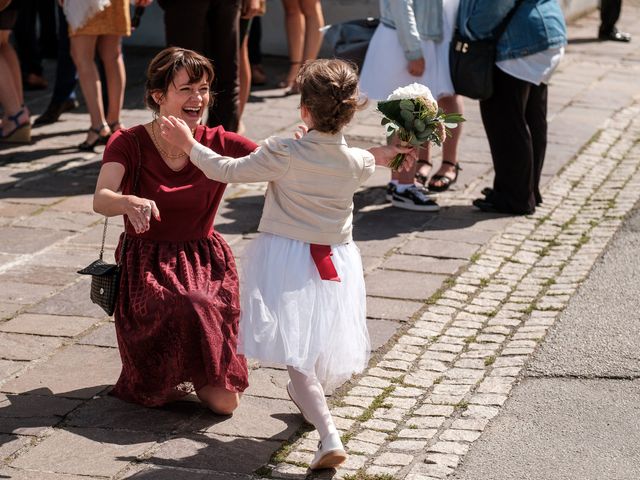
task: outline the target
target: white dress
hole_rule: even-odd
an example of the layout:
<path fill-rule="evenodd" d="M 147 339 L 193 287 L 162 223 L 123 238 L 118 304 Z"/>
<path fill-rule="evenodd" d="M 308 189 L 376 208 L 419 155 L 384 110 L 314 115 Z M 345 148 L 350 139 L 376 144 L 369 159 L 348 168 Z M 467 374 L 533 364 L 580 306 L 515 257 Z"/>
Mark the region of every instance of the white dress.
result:
<path fill-rule="evenodd" d="M 316 376 L 325 389 L 332 389 L 347 381 L 353 374 L 362 372 L 369 361 L 370 344 L 366 323 L 366 298 L 362 264 L 359 250 L 353 242 L 332 247 L 332 260 L 341 282 L 322 280 L 312 259 L 308 243 L 267 233 L 262 233 L 247 246 L 241 261 L 240 289 L 241 311 L 239 338 L 239 352 L 250 358 L 292 366 L 303 373 Z"/>
<path fill-rule="evenodd" d="M 459 0 L 444 0 L 443 9 L 443 39 L 440 43 L 429 40 L 421 40 L 423 55 L 426 64 L 424 74 L 420 77 L 411 76 L 407 70 L 408 62 L 405 57 L 395 29 L 380 24 L 373 36 L 367 51 L 360 78 L 360 90 L 372 100 L 384 100 L 397 88 L 417 82 L 429 87 L 433 95 L 437 99 L 455 94 L 451 80 L 449 68 L 449 46 L 453 33 L 459 4 Z"/>

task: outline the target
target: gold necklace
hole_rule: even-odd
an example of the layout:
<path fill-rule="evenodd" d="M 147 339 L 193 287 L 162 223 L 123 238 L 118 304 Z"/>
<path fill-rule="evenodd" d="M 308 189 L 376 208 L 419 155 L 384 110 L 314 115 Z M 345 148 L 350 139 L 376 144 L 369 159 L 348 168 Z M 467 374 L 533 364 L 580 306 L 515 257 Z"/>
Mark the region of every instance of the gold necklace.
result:
<path fill-rule="evenodd" d="M 155 145 L 158 150 L 164 158 L 173 159 L 180 159 L 188 155 L 182 151 L 178 154 L 170 154 L 165 151 L 160 145 L 159 141 L 156 137 L 154 126 L 157 121 L 153 120 L 151 126 L 152 134 L 152 138 Z"/>

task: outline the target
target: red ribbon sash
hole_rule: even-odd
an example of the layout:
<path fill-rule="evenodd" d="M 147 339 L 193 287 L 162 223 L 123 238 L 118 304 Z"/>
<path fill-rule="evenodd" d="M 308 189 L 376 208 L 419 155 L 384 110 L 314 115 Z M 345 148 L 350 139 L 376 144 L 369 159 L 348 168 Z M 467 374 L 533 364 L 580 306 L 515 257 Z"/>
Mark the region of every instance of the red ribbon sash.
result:
<path fill-rule="evenodd" d="M 332 253 L 331 246 L 326 245 L 310 244 L 310 250 L 312 258 L 322 279 L 332 281 L 341 282 L 340 278 L 331 259 Z"/>

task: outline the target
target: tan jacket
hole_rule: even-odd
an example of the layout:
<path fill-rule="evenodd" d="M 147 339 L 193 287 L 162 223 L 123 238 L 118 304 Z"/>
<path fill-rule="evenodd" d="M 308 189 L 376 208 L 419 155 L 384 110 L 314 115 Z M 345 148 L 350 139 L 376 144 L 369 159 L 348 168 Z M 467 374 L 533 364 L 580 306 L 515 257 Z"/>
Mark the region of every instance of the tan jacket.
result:
<path fill-rule="evenodd" d="M 263 145 L 250 155 L 236 159 L 219 155 L 201 144 L 195 144 L 190 153 L 190 159 L 208 178 L 227 183 L 268 181 L 265 204 L 258 230 L 309 243 L 333 245 L 349 242 L 352 238 L 353 194 L 357 189 L 375 170 L 374 156 L 366 150 L 348 147 L 341 133 L 333 135 L 312 130 L 299 140 L 270 137 Z"/>

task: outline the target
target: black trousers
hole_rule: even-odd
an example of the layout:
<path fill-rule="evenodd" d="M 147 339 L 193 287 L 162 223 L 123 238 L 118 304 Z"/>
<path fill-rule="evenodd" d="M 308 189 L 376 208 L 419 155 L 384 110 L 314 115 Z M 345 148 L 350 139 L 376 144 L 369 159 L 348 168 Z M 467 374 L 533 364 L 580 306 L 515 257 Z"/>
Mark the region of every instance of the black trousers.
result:
<path fill-rule="evenodd" d="M 621 10 L 622 0 L 601 0 L 601 8 L 600 13 L 601 23 L 599 29 L 599 35 L 607 35 L 611 33 L 615 30 L 615 25 L 620 16 Z"/>
<path fill-rule="evenodd" d="M 239 92 L 238 65 L 240 0 L 163 0 L 159 2 L 165 13 L 164 19 L 167 44 L 197 51 L 213 61 L 215 76 L 213 87 L 215 100 L 210 110 L 207 125 L 212 126 L 222 125 L 227 131 L 236 131 L 238 127 L 238 98 Z"/>
<path fill-rule="evenodd" d="M 20 62 L 22 72 L 25 76 L 31 73 L 43 75 L 42 61 L 42 46 L 46 46 L 48 56 L 57 49 L 56 23 L 55 14 L 56 3 L 52 0 L 21 0 L 17 2 L 11 2 L 18 4 L 18 15 L 14 30 L 17 52 Z M 41 41 L 38 40 L 38 23 Z"/>
<path fill-rule="evenodd" d="M 489 198 L 500 210 L 520 214 L 533 213 L 537 204 L 542 202 L 539 185 L 547 144 L 547 84 L 537 86 L 511 76 L 494 66 L 494 93 L 491 98 L 480 102 L 482 120 L 489 142 L 495 174 L 493 191 Z"/>

